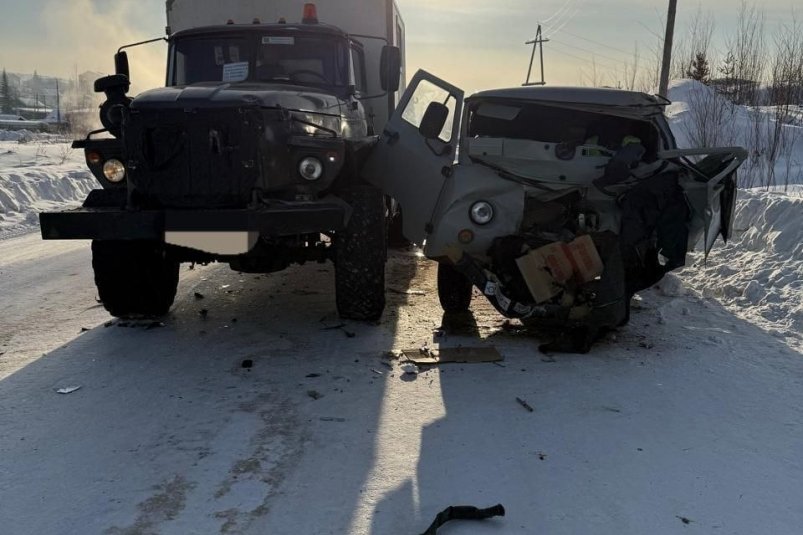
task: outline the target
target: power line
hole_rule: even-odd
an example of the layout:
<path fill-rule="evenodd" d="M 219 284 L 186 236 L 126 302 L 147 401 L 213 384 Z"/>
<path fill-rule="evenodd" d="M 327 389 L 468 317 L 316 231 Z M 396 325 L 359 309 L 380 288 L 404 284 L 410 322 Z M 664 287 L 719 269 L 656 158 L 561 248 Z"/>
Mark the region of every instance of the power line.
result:
<path fill-rule="evenodd" d="M 628 63 L 632 61 L 633 57 L 632 52 L 627 60 L 620 58 L 616 58 L 602 54 L 592 50 L 568 43 L 552 38 L 552 42 L 553 41 L 562 45 L 566 46 L 585 52 L 593 54 L 596 56 L 610 60 L 618 63 L 621 62 Z"/>
<path fill-rule="evenodd" d="M 563 4 L 564 5 L 560 8 L 554 13 L 549 17 L 541 22 L 542 24 L 546 24 L 547 23 L 554 18 L 565 9 L 568 5 L 577 0 L 568 0 Z"/>
<path fill-rule="evenodd" d="M 551 31 L 553 35 L 557 35 L 567 24 L 571 22 L 584 5 L 584 0 L 581 0 L 577 6 L 572 14 L 561 24 L 557 28 L 553 28 L 548 30 L 550 33 Z"/>
<path fill-rule="evenodd" d="M 555 20 L 551 22 L 552 23 L 548 25 L 551 29 L 560 25 L 566 20 L 573 16 L 573 10 L 576 6 L 576 0 L 573 0 L 567 9 Z"/>
<path fill-rule="evenodd" d="M 572 32 L 565 31 L 566 34 L 573 37 L 589 42 L 589 43 L 604 47 L 613 50 L 627 54 L 631 53 L 619 48 L 608 45 L 582 36 L 571 33 Z"/>
<path fill-rule="evenodd" d="M 622 66 L 615 66 L 611 65 L 606 62 L 599 62 L 594 59 L 590 59 L 586 57 L 582 57 L 563 50 L 558 49 L 553 47 L 552 50 L 560 54 L 574 58 L 584 62 L 593 64 L 594 65 L 604 67 L 613 70 L 617 70 Z"/>

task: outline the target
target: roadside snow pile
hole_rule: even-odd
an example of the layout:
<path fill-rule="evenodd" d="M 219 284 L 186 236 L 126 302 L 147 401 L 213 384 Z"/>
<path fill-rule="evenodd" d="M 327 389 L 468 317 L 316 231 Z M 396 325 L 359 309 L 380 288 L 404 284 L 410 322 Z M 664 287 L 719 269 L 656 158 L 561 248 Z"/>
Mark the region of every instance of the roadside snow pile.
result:
<path fill-rule="evenodd" d="M 58 136 L 20 131 L 0 131 L 0 148 L 0 237 L 18 234 L 38 226 L 38 211 L 59 208 L 80 203 L 95 185 L 95 180 L 86 168 L 81 151 L 71 150 L 69 142 Z"/>
<path fill-rule="evenodd" d="M 718 241 L 705 266 L 702 254 L 692 254 L 693 265 L 679 273 L 686 284 L 701 293 L 703 297 L 713 297 L 737 314 L 780 336 L 792 337 L 799 345 L 803 340 L 803 198 L 778 192 L 740 190 L 734 225 L 735 236 L 725 247 Z"/>
<path fill-rule="evenodd" d="M 733 104 L 710 87 L 696 80 L 674 80 L 669 87 L 668 97 L 672 102 L 665 111 L 679 147 L 684 148 L 741 146 L 748 150 L 748 159 L 741 167 L 739 185 L 743 187 L 768 186 L 772 187 L 803 183 L 803 128 L 800 124 L 800 115 L 795 107 L 754 106 L 750 107 Z"/>

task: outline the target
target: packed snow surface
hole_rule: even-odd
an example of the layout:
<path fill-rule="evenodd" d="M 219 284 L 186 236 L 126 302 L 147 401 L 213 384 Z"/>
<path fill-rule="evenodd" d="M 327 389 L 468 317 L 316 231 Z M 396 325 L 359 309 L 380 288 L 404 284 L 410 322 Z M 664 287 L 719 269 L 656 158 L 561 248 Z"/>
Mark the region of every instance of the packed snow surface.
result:
<path fill-rule="evenodd" d="M 70 149 L 70 140 L 62 136 L 24 131 L 0 131 L 0 238 L 23 233 L 36 227 L 38 223 L 38 212 L 79 204 L 97 183 L 85 165 L 82 151 Z"/>
<path fill-rule="evenodd" d="M 715 298 L 738 315 L 747 319 L 779 337 L 786 338 L 791 345 L 803 346 L 803 232 L 803 197 L 771 191 L 744 190 L 739 192 L 740 198 L 735 216 L 733 240 L 726 245 L 718 244 L 706 260 L 699 254 L 692 260 L 693 264 L 681 273 L 683 279 L 703 296 Z"/>

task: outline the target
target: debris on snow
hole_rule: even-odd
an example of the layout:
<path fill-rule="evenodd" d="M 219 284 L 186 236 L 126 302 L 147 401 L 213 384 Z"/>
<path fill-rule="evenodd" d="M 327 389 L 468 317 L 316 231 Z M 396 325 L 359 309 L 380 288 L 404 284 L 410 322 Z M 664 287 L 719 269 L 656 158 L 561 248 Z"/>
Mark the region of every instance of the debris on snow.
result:
<path fill-rule="evenodd" d="M 403 350 L 404 356 L 410 361 L 420 365 L 434 365 L 446 363 L 487 363 L 496 362 L 504 360 L 501 355 L 494 346 L 484 347 L 457 347 L 433 349 L 426 346 L 413 350 Z"/>
<path fill-rule="evenodd" d="M 402 372 L 406 375 L 416 375 L 420 372 L 419 368 L 415 363 L 411 362 L 406 362 L 401 365 Z"/>
<path fill-rule="evenodd" d="M 525 400 L 519 397 L 515 397 L 516 401 L 529 412 L 534 412 L 534 411 L 533 407 L 528 404 Z"/>
<path fill-rule="evenodd" d="M 315 390 L 307 390 L 307 395 L 314 400 L 317 400 L 323 397 L 323 394 L 322 394 Z"/>
<path fill-rule="evenodd" d="M 397 288 L 389 287 L 388 290 L 390 292 L 402 295 L 425 296 L 426 292 L 418 290 L 406 289 L 408 290 L 402 290 Z"/>

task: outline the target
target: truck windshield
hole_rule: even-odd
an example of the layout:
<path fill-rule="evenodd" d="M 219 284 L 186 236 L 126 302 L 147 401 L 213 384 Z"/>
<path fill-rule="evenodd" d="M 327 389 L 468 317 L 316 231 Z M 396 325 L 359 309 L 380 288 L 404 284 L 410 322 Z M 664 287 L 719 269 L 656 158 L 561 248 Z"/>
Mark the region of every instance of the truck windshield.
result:
<path fill-rule="evenodd" d="M 254 32 L 255 36 L 239 37 L 222 36 L 185 38 L 175 42 L 170 80 L 173 85 L 187 85 L 195 83 L 220 81 L 229 82 L 247 81 L 281 82 L 310 85 L 345 87 L 349 84 L 349 57 L 346 39 L 308 35 L 264 34 Z"/>

